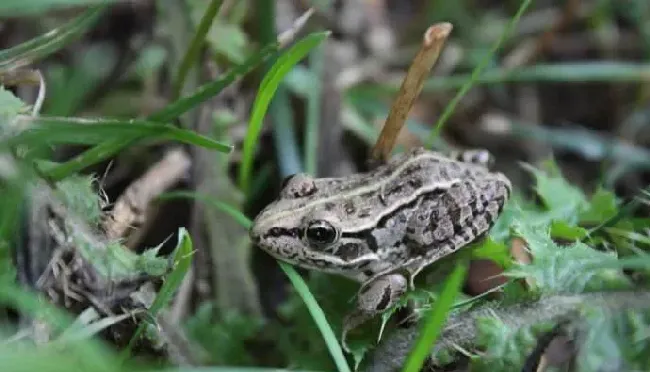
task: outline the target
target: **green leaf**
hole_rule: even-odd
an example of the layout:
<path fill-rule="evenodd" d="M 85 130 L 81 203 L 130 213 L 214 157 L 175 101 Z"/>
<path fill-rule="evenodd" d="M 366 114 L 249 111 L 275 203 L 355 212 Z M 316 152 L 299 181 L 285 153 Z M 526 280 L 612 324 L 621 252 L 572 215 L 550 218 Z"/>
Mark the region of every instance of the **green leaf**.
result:
<path fill-rule="evenodd" d="M 493 68 L 486 71 L 472 83 L 485 85 L 530 82 L 577 82 L 581 83 L 594 82 L 625 82 L 636 83 L 647 80 L 650 68 L 646 62 L 628 62 L 601 60 L 555 63 L 539 63 L 532 66 Z M 436 76 L 427 80 L 423 87 L 423 93 L 431 93 L 462 88 L 471 78 L 471 74 L 455 74 L 447 77 Z M 399 84 L 393 83 L 386 83 L 382 84 L 372 84 L 371 88 L 376 91 L 380 90 L 385 94 L 396 94 L 399 90 Z M 370 87 L 359 86 L 353 90 L 362 90 Z"/>
<path fill-rule="evenodd" d="M 549 165 L 549 172 L 544 172 L 527 164 L 522 164 L 523 167 L 534 175 L 536 182 L 536 192 L 540 197 L 549 213 L 554 219 L 561 219 L 571 223 L 577 223 L 579 215 L 584 208 L 588 206 L 587 199 L 581 190 L 567 182 L 562 176 L 554 165 Z"/>
<path fill-rule="evenodd" d="M 26 111 L 27 105 L 23 101 L 16 97 L 9 91 L 0 85 L 0 134 L 4 134 L 6 129 L 16 116 Z"/>
<path fill-rule="evenodd" d="M 407 359 L 403 369 L 404 372 L 415 372 L 420 371 L 422 365 L 429 353 L 430 347 L 434 344 L 441 332 L 445 321 L 456 297 L 460 291 L 462 285 L 464 281 L 468 266 L 467 261 L 463 260 L 456 265 L 456 266 L 446 281 L 445 285 L 434 307 L 426 317 L 426 322 L 421 331 L 415 346 L 411 351 Z"/>
<path fill-rule="evenodd" d="M 0 4 L 0 13 L 4 16 L 32 16 L 59 8 L 70 7 L 74 7 L 94 5 L 104 5 L 118 2 L 121 0 L 31 0 L 27 1 L 15 0 L 3 0 Z"/>
<path fill-rule="evenodd" d="M 497 263 L 500 267 L 505 268 L 509 267 L 512 262 L 509 249 L 505 243 L 496 241 L 489 237 L 471 250 L 472 259 L 488 259 Z"/>
<path fill-rule="evenodd" d="M 199 25 L 193 37 L 191 42 L 182 59 L 175 79 L 173 83 L 172 94 L 173 99 L 177 99 L 181 95 L 187 75 L 192 67 L 197 63 L 200 51 L 205 41 L 206 35 L 210 29 L 214 21 L 222 1 L 216 0 L 211 0 L 204 12 Z"/>
<path fill-rule="evenodd" d="M 101 143 L 70 160 L 62 163 L 51 165 L 41 169 L 45 176 L 51 180 L 56 182 L 84 169 L 89 166 L 100 162 L 108 158 L 122 149 L 134 143 L 137 139 L 130 139 L 122 138 Z"/>
<path fill-rule="evenodd" d="M 92 226 L 98 226 L 102 218 L 102 212 L 99 198 L 93 185 L 96 181 L 93 176 L 77 175 L 72 176 L 60 182 L 57 186 L 56 194 L 61 201 L 73 214 L 82 218 Z"/>
<path fill-rule="evenodd" d="M 552 330 L 553 326 L 552 322 L 542 322 L 533 326 L 527 325 L 518 327 L 507 323 L 499 317 L 495 316 L 486 316 L 477 318 L 477 326 L 479 333 L 479 343 L 486 346 L 481 358 L 475 358 L 472 366 L 478 370 L 488 370 L 501 371 L 520 370 L 526 358 L 537 343 L 540 332 Z"/>
<path fill-rule="evenodd" d="M 234 220 L 247 229 L 249 229 L 252 223 L 243 213 L 234 206 L 224 202 L 219 201 L 209 195 L 194 192 L 180 191 L 174 191 L 165 193 L 159 196 L 157 200 L 164 200 L 178 198 L 182 198 L 198 200 L 211 206 L 223 212 L 233 218 Z"/>
<path fill-rule="evenodd" d="M 457 93 L 445 108 L 443 112 L 438 119 L 427 140 L 427 147 L 430 147 L 438 136 L 444 125 L 452 114 L 456 106 L 479 78 L 483 70 L 493 61 L 493 57 L 507 37 L 511 35 L 515 29 L 521 17 L 533 0 L 523 0 L 516 13 L 510 20 L 497 41 L 490 50 L 476 66 L 473 70 L 470 77 L 465 82 Z"/>
<path fill-rule="evenodd" d="M 158 313 L 170 302 L 174 294 L 179 288 L 191 265 L 193 251 L 191 238 L 185 228 L 180 228 L 178 232 L 178 242 L 174 251 L 173 264 L 173 271 L 169 274 L 148 311 L 152 319 L 155 318 Z M 139 338 L 141 334 L 145 331 L 148 326 L 147 322 L 141 322 L 126 348 L 122 351 L 125 358 L 130 352 L 134 344 Z"/>
<path fill-rule="evenodd" d="M 331 328 L 321 308 L 304 281 L 293 267 L 283 262 L 278 261 L 278 263 L 291 282 L 295 289 L 302 299 L 309 310 L 327 345 L 329 351 L 337 367 L 339 372 L 349 372 L 350 370 L 338 340 Z"/>
<path fill-rule="evenodd" d="M 283 54 L 274 64 L 264 77 L 254 103 L 248 129 L 244 140 L 242 158 L 242 164 L 240 168 L 238 181 L 241 190 L 247 193 L 249 189 L 255 147 L 262 126 L 262 122 L 269 104 L 275 92 L 285 75 L 290 71 L 293 66 L 301 60 L 316 46 L 329 36 L 330 32 L 312 33 L 299 41 Z"/>
<path fill-rule="evenodd" d="M 593 307 L 581 306 L 581 312 L 583 323 L 581 329 L 585 330 L 581 338 L 582 342 L 576 356 L 576 372 L 586 372 L 598 370 L 606 370 L 623 369 L 631 371 L 644 371 L 650 369 L 650 360 L 647 356 L 650 351 L 650 344 L 647 339 L 650 334 L 650 312 L 645 309 L 624 309 L 614 312 L 602 307 Z"/>
<path fill-rule="evenodd" d="M 21 127 L 27 126 L 12 137 L 4 139 L 1 143 L 14 146 L 20 144 L 26 145 L 39 144 L 53 145 L 58 144 L 77 144 L 92 145 L 120 139 L 126 141 L 133 139 L 146 138 L 150 140 L 171 140 L 203 147 L 227 153 L 231 151 L 232 147 L 191 131 L 178 128 L 173 125 L 137 120 L 92 119 L 76 118 L 42 117 L 24 117 L 21 121 Z"/>
<path fill-rule="evenodd" d="M 580 240 L 584 238 L 588 235 L 588 230 L 578 226 L 574 226 L 569 224 L 565 221 L 556 220 L 558 221 L 552 221 L 550 227 L 551 237 L 558 239 L 570 240 L 568 241 Z"/>
<path fill-rule="evenodd" d="M 30 64 L 55 52 L 61 49 L 75 39 L 79 37 L 90 28 L 101 15 L 106 6 L 100 6 L 89 9 L 71 21 L 40 36 L 11 48 L 0 51 L 0 73 L 6 70 L 13 69 Z M 26 10 L 33 5 L 34 1 L 4 0 L 0 2 L 0 14 L 6 15 L 9 9 L 2 7 L 8 7 L 18 3 L 22 6 L 27 5 Z"/>
<path fill-rule="evenodd" d="M 506 271 L 504 275 L 521 278 L 531 278 L 539 290 L 545 293 L 578 293 L 588 290 L 601 290 L 609 288 L 617 289 L 628 288 L 630 283 L 622 271 L 612 267 L 618 260 L 615 252 L 604 252 L 595 250 L 579 241 L 567 246 L 560 246 L 551 239 L 549 225 L 525 225 L 520 223 L 515 226 L 515 233 L 525 240 L 533 258 L 532 264 L 514 263 L 512 267 Z"/>
<path fill-rule="evenodd" d="M 148 116 L 147 120 L 159 122 L 170 121 L 177 118 L 195 107 L 218 94 L 227 86 L 237 79 L 242 77 L 251 71 L 260 64 L 270 59 L 276 55 L 280 47 L 280 43 L 273 43 L 266 46 L 250 57 L 243 63 L 233 68 L 214 81 L 201 86 L 192 93 L 168 105 L 162 109 Z"/>
<path fill-rule="evenodd" d="M 602 223 L 617 215 L 619 209 L 618 206 L 618 201 L 615 194 L 613 192 L 599 188 L 592 197 L 587 208 L 579 214 L 581 223 L 593 225 Z"/>

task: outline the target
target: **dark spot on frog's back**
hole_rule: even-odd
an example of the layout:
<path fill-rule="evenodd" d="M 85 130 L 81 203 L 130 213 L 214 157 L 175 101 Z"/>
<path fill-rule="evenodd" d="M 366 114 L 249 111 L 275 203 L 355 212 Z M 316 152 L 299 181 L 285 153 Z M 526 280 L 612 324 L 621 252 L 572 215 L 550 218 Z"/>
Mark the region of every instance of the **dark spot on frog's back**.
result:
<path fill-rule="evenodd" d="M 360 218 L 365 218 L 370 216 L 370 209 L 366 209 L 368 208 L 364 209 L 360 210 L 358 216 Z"/>
<path fill-rule="evenodd" d="M 336 204 L 332 202 L 328 202 L 324 204 L 324 207 L 326 211 L 331 211 L 335 209 L 336 208 Z"/>
<path fill-rule="evenodd" d="M 410 165 L 401 173 L 402 178 L 407 178 L 412 175 L 422 170 L 422 165 L 418 163 L 414 163 Z"/>
<path fill-rule="evenodd" d="M 356 211 L 356 208 L 354 202 L 350 200 L 349 200 L 345 202 L 344 207 L 345 213 L 349 215 L 353 215 Z"/>
<path fill-rule="evenodd" d="M 418 189 L 422 187 L 423 183 L 423 182 L 420 178 L 416 177 L 412 178 L 411 178 L 407 181 L 409 186 L 414 189 Z"/>

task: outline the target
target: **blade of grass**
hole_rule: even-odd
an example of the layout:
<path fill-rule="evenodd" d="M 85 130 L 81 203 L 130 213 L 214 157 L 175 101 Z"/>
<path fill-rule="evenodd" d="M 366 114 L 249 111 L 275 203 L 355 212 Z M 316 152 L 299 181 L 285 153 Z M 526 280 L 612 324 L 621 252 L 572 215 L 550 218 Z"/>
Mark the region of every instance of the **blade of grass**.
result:
<path fill-rule="evenodd" d="M 33 16 L 40 13 L 44 13 L 53 10 L 57 8 L 70 7 L 105 5 L 122 1 L 120 0 L 31 0 L 27 1 L 21 0 L 3 0 L 0 4 L 0 13 L 4 16 L 10 16 L 14 17 L 19 16 Z"/>
<path fill-rule="evenodd" d="M 272 120 L 274 133 L 273 138 L 276 154 L 277 162 L 281 177 L 285 177 L 289 175 L 301 172 L 303 168 L 300 160 L 300 152 L 297 144 L 294 123 L 294 115 L 290 102 L 290 98 L 286 87 L 282 84 L 278 88 L 269 108 L 269 112 Z M 248 191 L 248 195 L 254 195 L 251 187 Z"/>
<path fill-rule="evenodd" d="M 174 294 L 180 286 L 191 265 L 193 250 L 191 238 L 185 228 L 180 228 L 178 234 L 178 243 L 175 249 L 174 262 L 174 269 L 166 278 L 161 288 L 148 311 L 152 318 L 155 318 L 158 313 L 164 306 L 170 302 Z M 122 353 L 123 360 L 125 360 L 131 352 L 133 346 L 148 325 L 146 322 L 141 322 L 133 336 L 130 340 L 127 346 Z"/>
<path fill-rule="evenodd" d="M 234 67 L 215 81 L 203 85 L 190 95 L 179 99 L 160 110 L 148 116 L 146 120 L 155 121 L 171 121 L 212 97 L 218 94 L 226 87 L 238 78 L 242 77 L 264 62 L 273 58 L 279 53 L 280 47 L 280 43 L 276 42 L 266 46 L 257 53 L 253 55 L 240 65 Z"/>
<path fill-rule="evenodd" d="M 244 367 L 184 367 L 180 368 L 169 369 L 159 370 L 150 370 L 147 372 L 314 372 L 316 371 L 297 370 L 266 368 Z"/>
<path fill-rule="evenodd" d="M 220 0 L 211 0 L 204 14 L 203 15 L 190 44 L 180 63 L 176 78 L 173 83 L 172 93 L 172 97 L 175 101 L 180 96 L 183 89 L 186 77 L 192 66 L 196 64 L 198 59 L 201 48 L 205 42 L 206 35 L 207 35 L 218 12 L 221 2 Z"/>
<path fill-rule="evenodd" d="M 405 372 L 415 372 L 420 371 L 421 367 L 427 356 L 431 347 L 437 339 L 440 334 L 448 314 L 458 293 L 459 293 L 468 269 L 468 264 L 466 260 L 461 260 L 450 274 L 434 307 L 430 312 L 427 318 L 427 321 L 422 329 L 415 347 L 411 351 L 402 371 Z"/>
<path fill-rule="evenodd" d="M 214 96 L 238 78 L 243 76 L 248 73 L 263 62 L 277 55 L 281 43 L 275 43 L 265 47 L 260 51 L 252 56 L 244 63 L 232 69 L 216 81 L 204 85 L 198 88 L 195 92 L 168 105 L 164 108 L 148 116 L 146 121 L 160 122 L 171 121 L 205 101 Z M 93 164 L 106 160 L 124 148 L 135 143 L 135 139 L 130 141 L 114 141 L 110 143 L 102 143 L 88 150 L 74 158 L 59 165 L 56 170 L 49 170 L 56 175 L 55 179 L 61 179 L 67 177 L 71 172 L 76 172 Z"/>
<path fill-rule="evenodd" d="M 322 309 L 318 304 L 304 281 L 291 265 L 278 261 L 281 268 L 285 273 L 304 302 L 317 325 L 335 362 L 339 371 L 348 372 L 350 371 L 340 345 L 325 316 Z M 206 202 L 228 214 L 248 230 L 251 227 L 252 223 L 244 214 L 225 203 L 216 201 L 208 196 L 195 193 L 181 192 L 171 192 L 163 195 L 162 198 L 184 197 L 195 198 L 201 201 Z"/>
<path fill-rule="evenodd" d="M 504 31 L 490 51 L 473 70 L 469 80 L 465 82 L 459 91 L 445 108 L 445 109 L 433 128 L 429 137 L 426 143 L 427 147 L 431 147 L 434 141 L 438 136 L 444 125 L 449 118 L 458 103 L 471 88 L 479 77 L 487 65 L 491 62 L 494 55 L 501 46 L 503 42 L 512 32 L 515 28 L 520 18 L 531 3 L 531 0 L 524 0 L 521 4 L 516 14 L 510 21 Z"/>
<path fill-rule="evenodd" d="M 92 26 L 101 15 L 106 6 L 99 6 L 88 10 L 71 21 L 40 36 L 6 50 L 0 51 L 0 73 L 4 70 L 12 69 L 27 65 L 56 51 L 62 48 L 70 42 L 79 37 Z M 1 2 L 0 9 L 0 13 L 4 13 L 1 6 L 6 6 L 6 0 Z M 21 1 L 22 5 L 27 2 Z"/>
<path fill-rule="evenodd" d="M 63 331 L 68 327 L 73 324 L 73 319 L 69 314 L 52 305 L 47 301 L 36 294 L 18 287 L 11 283 L 5 282 L 0 284 L 0 302 L 16 309 L 22 314 L 26 314 L 32 318 L 41 320 L 54 329 Z M 71 351 L 76 351 L 72 355 L 68 355 L 68 359 L 73 359 L 78 358 L 77 362 L 85 361 L 88 365 L 97 364 L 102 366 L 101 370 L 107 371 L 116 366 L 114 355 L 111 350 L 96 339 L 92 339 L 76 344 L 77 348 L 71 348 Z M 3 361 L 3 367 L 7 366 L 5 358 L 1 358 Z"/>
<path fill-rule="evenodd" d="M 339 372 L 349 372 L 350 370 L 337 339 L 328 322 L 322 309 L 304 281 L 291 265 L 278 260 L 278 264 L 287 276 L 307 307 L 322 335 L 330 353 L 332 356 Z"/>
<path fill-rule="evenodd" d="M 650 81 L 650 66 L 646 63 L 623 62 L 613 61 L 587 61 L 583 62 L 575 62 L 540 64 L 510 69 L 502 68 L 491 69 L 486 71 L 473 82 L 476 84 L 515 83 L 538 82 L 605 82 L 640 83 Z M 471 78 L 471 74 L 458 74 L 452 76 L 435 78 L 427 81 L 423 88 L 423 92 L 430 93 L 461 88 Z M 393 94 L 398 91 L 399 86 L 394 83 L 382 83 L 378 84 L 364 84 L 350 89 L 349 94 L 380 94 L 384 95 Z"/>
<path fill-rule="evenodd" d="M 248 191 L 250 182 L 254 153 L 253 153 L 261 128 L 263 119 L 272 97 L 284 77 L 293 66 L 301 60 L 317 45 L 329 36 L 330 32 L 319 32 L 310 34 L 295 44 L 280 57 L 277 60 L 265 76 L 262 82 L 257 96 L 254 103 L 251 117 L 243 146 L 242 163 L 240 168 L 238 181 L 240 189 L 245 193 Z"/>
<path fill-rule="evenodd" d="M 314 48 L 309 58 L 312 72 L 315 78 L 313 82 L 315 85 L 311 86 L 307 102 L 307 112 L 304 145 L 304 158 L 305 170 L 308 174 L 317 175 L 317 163 L 318 141 L 322 89 L 321 78 L 323 67 L 324 51 L 323 53 L 324 46 L 322 45 Z"/>
<path fill-rule="evenodd" d="M 87 167 L 100 162 L 108 158 L 119 151 L 123 148 L 135 143 L 138 139 L 125 139 L 123 138 L 104 142 L 86 151 L 72 159 L 48 169 L 42 169 L 43 174 L 51 181 L 56 182 L 66 178 L 71 175 L 80 171 Z"/>
<path fill-rule="evenodd" d="M 251 225 L 251 221 L 235 207 L 224 202 L 219 201 L 209 195 L 203 194 L 197 192 L 179 191 L 174 191 L 162 194 L 157 198 L 160 200 L 165 200 L 181 198 L 198 200 L 215 208 L 225 213 L 247 229 L 249 229 Z"/>
<path fill-rule="evenodd" d="M 20 126 L 26 125 L 28 128 L 9 138 L 0 141 L 0 146 L 5 145 L 12 146 L 26 144 L 77 144 L 94 145 L 117 139 L 125 141 L 145 137 L 152 140 L 172 140 L 184 143 L 203 147 L 226 153 L 232 150 L 231 146 L 217 141 L 189 130 L 181 129 L 173 125 L 139 120 L 92 119 L 78 118 L 22 116 Z"/>

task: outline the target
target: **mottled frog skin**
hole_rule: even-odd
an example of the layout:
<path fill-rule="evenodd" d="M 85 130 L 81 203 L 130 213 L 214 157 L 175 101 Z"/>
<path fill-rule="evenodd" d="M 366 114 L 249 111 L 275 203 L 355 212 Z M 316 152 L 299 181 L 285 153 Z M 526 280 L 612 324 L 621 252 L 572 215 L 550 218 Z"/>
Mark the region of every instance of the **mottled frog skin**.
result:
<path fill-rule="evenodd" d="M 413 279 L 423 268 L 469 244 L 487 233 L 499 215 L 511 193 L 511 183 L 503 174 L 489 171 L 489 153 L 479 150 L 461 152 L 446 156 L 440 153 L 417 148 L 395 156 L 389 162 L 370 171 L 339 178 L 314 178 L 302 173 L 286 178 L 279 197 L 260 212 L 253 222 L 250 235 L 254 243 L 276 258 L 304 268 L 342 275 L 362 283 L 356 310 L 368 314 L 380 312 L 391 306 L 407 288 L 413 286 Z"/>

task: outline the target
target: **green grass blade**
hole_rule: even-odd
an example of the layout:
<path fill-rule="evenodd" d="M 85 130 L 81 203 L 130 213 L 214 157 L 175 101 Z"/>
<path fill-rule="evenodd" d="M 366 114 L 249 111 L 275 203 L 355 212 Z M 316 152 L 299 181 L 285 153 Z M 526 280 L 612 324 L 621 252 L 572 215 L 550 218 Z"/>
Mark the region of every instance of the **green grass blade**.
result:
<path fill-rule="evenodd" d="M 10 138 L 0 142 L 0 146 L 23 144 L 53 144 L 57 143 L 97 145 L 70 160 L 47 169 L 42 169 L 44 175 L 55 181 L 61 180 L 87 167 L 105 160 L 127 147 L 145 138 L 152 140 L 171 140 L 202 147 L 226 153 L 232 150 L 231 146 L 214 140 L 191 131 L 178 128 L 172 125 L 140 121 L 124 121 L 105 119 L 94 121 L 78 118 L 63 118 L 40 117 L 34 118 L 34 122 L 39 124 Z"/>
<path fill-rule="evenodd" d="M 179 288 L 191 265 L 193 250 L 191 238 L 185 228 L 180 228 L 178 234 L 178 242 L 173 260 L 174 262 L 174 269 L 165 279 L 164 283 L 161 288 L 148 311 L 151 317 L 155 318 L 158 313 L 170 302 L 174 294 Z M 122 355 L 125 359 L 131 351 L 134 344 L 145 330 L 147 326 L 147 322 L 141 322 L 126 348 L 125 348 Z"/>
<path fill-rule="evenodd" d="M 274 97 L 269 107 L 269 114 L 271 117 L 273 125 L 273 138 L 277 161 L 281 177 L 285 177 L 291 174 L 295 174 L 303 171 L 301 160 L 299 147 L 296 140 L 294 111 L 291 106 L 289 93 L 287 88 L 282 83 L 278 88 Z M 248 195 L 254 195 L 252 186 L 248 190 Z"/>
<path fill-rule="evenodd" d="M 4 16 L 10 16 L 14 17 L 19 16 L 32 16 L 54 10 L 57 8 L 70 7 L 88 6 L 107 5 L 113 3 L 121 2 L 121 0 L 27 0 L 4 0 L 0 2 L 0 13 Z"/>
<path fill-rule="evenodd" d="M 172 93 L 172 97 L 175 101 L 180 96 L 187 76 L 193 64 L 196 64 L 198 59 L 201 48 L 204 44 L 206 36 L 209 31 L 216 16 L 221 3 L 221 0 L 211 0 L 205 12 L 202 17 L 191 43 L 182 59 L 175 79 L 173 83 Z"/>
<path fill-rule="evenodd" d="M 343 372 L 349 372 L 350 370 L 338 340 L 328 322 L 322 309 L 304 281 L 291 265 L 278 260 L 278 263 L 287 276 L 307 307 L 322 335 L 330 353 L 337 367 L 338 371 Z"/>
<path fill-rule="evenodd" d="M 308 174 L 317 175 L 317 160 L 319 125 L 320 117 L 322 88 L 321 83 L 321 77 L 323 69 L 324 51 L 324 46 L 317 46 L 309 57 L 311 69 L 315 77 L 314 81 L 315 85 L 311 87 L 307 102 L 307 113 L 305 135 L 304 158 L 305 170 Z"/>
<path fill-rule="evenodd" d="M 147 119 L 153 121 L 170 121 L 176 118 L 212 97 L 220 93 L 226 87 L 238 78 L 242 77 L 264 62 L 276 56 L 280 47 L 279 43 L 274 43 L 264 47 L 264 48 L 250 57 L 243 63 L 231 69 L 217 80 L 199 87 L 195 92 L 172 103 L 160 110 L 150 115 Z"/>
<path fill-rule="evenodd" d="M 291 265 L 278 261 L 279 265 L 285 273 L 304 302 L 322 334 L 329 351 L 332 356 L 339 371 L 348 372 L 350 371 L 340 345 L 321 308 L 309 290 L 308 286 Z M 163 198 L 172 198 L 177 197 L 194 198 L 208 203 L 212 205 L 233 217 L 239 223 L 247 229 L 251 227 L 252 222 L 238 210 L 227 204 L 219 202 L 209 197 L 197 193 L 185 192 L 169 192 L 160 197 Z"/>
<path fill-rule="evenodd" d="M 431 347 L 437 339 L 441 332 L 450 309 L 463 284 L 468 267 L 467 261 L 461 260 L 450 274 L 434 307 L 429 313 L 427 321 L 422 329 L 415 347 L 411 351 L 402 372 L 415 372 L 420 371 L 422 365 L 429 353 Z"/>
<path fill-rule="evenodd" d="M 146 372 L 315 372 L 313 371 L 297 370 L 266 368 L 244 367 L 182 367 L 178 368 L 159 370 L 150 370 Z"/>
<path fill-rule="evenodd" d="M 241 190 L 246 193 L 249 187 L 255 146 L 261 129 L 263 119 L 270 102 L 281 81 L 294 65 L 304 58 L 312 49 L 323 41 L 331 32 L 320 32 L 310 34 L 295 44 L 279 58 L 265 76 L 262 82 L 257 96 L 255 100 L 249 125 L 243 145 L 242 164 L 239 171 L 239 177 L 238 182 Z"/>
<path fill-rule="evenodd" d="M 438 136 L 444 125 L 453 112 L 456 106 L 464 96 L 471 88 L 482 72 L 492 59 L 494 55 L 501 46 L 503 42 L 512 32 L 518 23 L 520 18 L 531 3 L 531 0 L 524 0 L 521 4 L 515 16 L 511 19 L 506 28 L 490 51 L 473 70 L 470 77 L 446 107 L 439 119 L 437 121 L 426 143 L 427 147 L 431 147 L 435 140 Z"/>
<path fill-rule="evenodd" d="M 43 298 L 36 294 L 18 287 L 12 283 L 4 282 L 0 284 L 0 303 L 5 304 L 18 310 L 22 313 L 44 322 L 55 330 L 63 331 L 73 324 L 73 318 L 67 313 L 52 305 Z M 90 339 L 80 343 L 75 344 L 76 348 L 70 348 L 71 353 L 67 355 L 68 360 L 75 359 L 77 363 L 85 362 L 89 366 L 95 364 L 102 366 L 96 371 L 108 371 L 116 366 L 114 355 L 107 347 L 95 339 Z M 0 358 L 4 371 L 11 364 L 10 360 L 6 358 L 11 352 L 5 354 L 0 346 L 0 354 Z"/>
<path fill-rule="evenodd" d="M 171 192 L 165 193 L 158 197 L 159 200 L 164 200 L 180 198 L 197 200 L 209 205 L 225 213 L 247 229 L 249 229 L 251 225 L 251 221 L 234 206 L 220 201 L 208 195 L 195 192 L 181 191 L 175 191 Z"/>
<path fill-rule="evenodd" d="M 172 140 L 184 143 L 203 147 L 226 153 L 232 150 L 231 146 L 217 141 L 189 130 L 181 129 L 173 125 L 137 120 L 93 119 L 57 117 L 25 117 L 21 124 L 27 124 L 27 128 L 14 136 L 1 141 L 0 145 L 8 145 L 13 146 L 21 144 L 69 144 L 94 145 L 115 139 L 129 140 L 129 139 L 146 137 L 153 140 Z"/>
<path fill-rule="evenodd" d="M 23 66 L 31 63 L 47 56 L 62 48 L 89 29 L 101 15 L 106 6 L 100 6 L 88 10 L 76 18 L 65 24 L 48 32 L 45 34 L 6 50 L 0 51 L 0 73 L 6 70 Z M 4 0 L 0 2 L 0 13 L 5 14 L 3 10 L 3 6 L 8 6 L 7 0 Z M 19 1 L 23 5 L 31 2 Z"/>
<path fill-rule="evenodd" d="M 565 62 L 561 63 L 545 63 L 509 69 L 505 68 L 495 68 L 486 71 L 474 81 L 474 84 L 520 83 L 535 82 L 579 83 L 594 82 L 609 82 L 632 83 L 647 82 L 650 78 L 650 65 L 643 63 L 598 60 L 598 61 Z M 423 85 L 423 92 L 430 93 L 462 88 L 471 78 L 471 74 L 459 74 L 451 76 L 431 78 Z M 369 93 L 386 95 L 398 92 L 400 86 L 395 83 L 385 83 L 381 84 L 364 84 L 350 89 L 349 94 L 362 93 Z"/>
<path fill-rule="evenodd" d="M 46 177 L 52 181 L 56 182 L 66 178 L 75 173 L 79 172 L 87 167 L 100 162 L 108 158 L 122 149 L 136 142 L 136 139 L 119 139 L 115 140 L 107 141 L 88 150 L 68 161 L 57 165 L 48 169 L 42 169 L 42 171 Z"/>
<path fill-rule="evenodd" d="M 172 103 L 164 108 L 154 113 L 147 117 L 147 121 L 160 122 L 171 121 L 210 98 L 216 95 L 235 80 L 245 75 L 263 62 L 272 58 L 277 54 L 280 47 L 279 43 L 273 43 L 265 47 L 242 64 L 232 69 L 216 81 L 204 85 L 200 87 L 193 93 Z M 56 170 L 52 170 L 54 179 L 60 179 L 64 178 L 72 172 L 78 171 L 97 162 L 105 160 L 112 156 L 118 151 L 134 143 L 130 140 L 121 145 L 119 141 L 113 141 L 109 143 L 102 143 L 92 148 L 72 159 L 58 166 Z"/>

